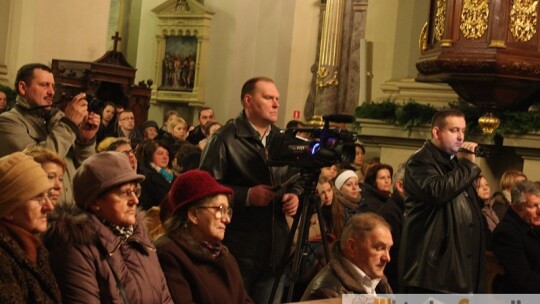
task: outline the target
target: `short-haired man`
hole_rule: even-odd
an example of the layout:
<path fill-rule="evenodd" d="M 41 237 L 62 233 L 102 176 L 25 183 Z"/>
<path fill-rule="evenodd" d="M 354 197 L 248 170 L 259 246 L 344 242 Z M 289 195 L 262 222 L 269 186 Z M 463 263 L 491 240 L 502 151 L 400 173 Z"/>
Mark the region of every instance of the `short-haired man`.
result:
<path fill-rule="evenodd" d="M 481 203 L 477 196 L 473 182 L 482 170 L 474 163 L 476 143 L 464 141 L 466 125 L 464 114 L 460 110 L 448 109 L 437 112 L 432 119 L 432 139 L 425 142 L 422 148 L 410 157 L 406 164 L 403 183 L 405 192 L 405 211 L 398 267 L 401 287 L 405 293 L 485 293 L 486 289 L 485 256 L 486 226 L 481 210 Z"/>
<path fill-rule="evenodd" d="M 67 165 L 64 180 L 64 190 L 59 201 L 60 204 L 73 204 L 72 179 L 76 169 L 84 159 L 95 153 L 96 134 L 100 123 L 100 114 L 88 112 L 88 104 L 84 93 L 77 94 L 72 100 L 68 101 L 64 111 L 53 107 L 53 102 L 55 81 L 52 71 L 48 66 L 37 63 L 23 65 L 16 74 L 15 87 L 18 94 L 14 108 L 0 115 L 0 157 L 17 151 L 21 151 L 30 146 L 41 145 L 59 154 L 65 160 Z"/>
<path fill-rule="evenodd" d="M 275 278 L 275 267 L 279 264 L 289 229 L 284 214 L 292 216 L 297 212 L 300 189 L 285 189 L 276 193 L 273 187 L 280 184 L 280 180 L 288 172 L 282 172 L 283 168 L 268 167 L 266 150 L 270 144 L 267 139 L 280 130 L 273 125 L 278 120 L 279 92 L 272 79 L 264 77 L 257 77 L 249 80 L 242 86 L 241 99 L 243 110 L 233 121 L 220 128 L 209 141 L 201 157 L 200 168 L 209 172 L 221 183 L 232 188 L 235 193 L 233 200 L 234 215 L 227 229 L 224 242 L 238 261 L 246 290 L 256 303 L 268 303 Z M 281 300 L 278 292 L 274 300 L 278 302 Z"/>
<path fill-rule="evenodd" d="M 511 200 L 512 204 L 493 232 L 491 244 L 491 249 L 505 269 L 505 273 L 500 284 L 494 288 L 496 292 L 505 293 L 539 293 L 540 289 L 540 187 L 537 183 L 529 181 L 520 181 L 511 190 Z"/>
<path fill-rule="evenodd" d="M 215 120 L 214 116 L 214 112 L 212 108 L 208 107 L 204 107 L 199 110 L 198 119 L 199 125 L 189 131 L 189 136 L 185 139 L 194 145 L 198 145 L 200 141 L 207 137 L 204 130 L 204 126 L 209 122 Z"/>
<path fill-rule="evenodd" d="M 387 283 L 384 273 L 385 266 L 390 260 L 390 249 L 393 244 L 390 227 L 383 218 L 376 214 L 369 212 L 354 215 L 346 224 L 340 239 L 334 246 L 331 260 L 312 280 L 303 295 L 302 301 L 329 298 L 339 298 L 344 294 L 392 294 L 391 286 Z"/>
<path fill-rule="evenodd" d="M 125 109 L 125 110 L 121 112 L 118 116 L 118 120 L 117 137 L 123 137 L 128 138 L 131 142 L 131 146 L 134 148 L 144 139 L 139 129 L 135 128 L 135 117 L 133 111 L 129 109 Z"/>

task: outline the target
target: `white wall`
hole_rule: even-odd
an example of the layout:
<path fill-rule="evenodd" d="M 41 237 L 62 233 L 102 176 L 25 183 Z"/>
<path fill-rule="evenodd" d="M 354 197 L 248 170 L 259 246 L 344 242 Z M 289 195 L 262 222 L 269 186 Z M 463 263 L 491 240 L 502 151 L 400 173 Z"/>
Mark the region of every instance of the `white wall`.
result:
<path fill-rule="evenodd" d="M 409 78 L 415 78 L 417 74 L 415 65 L 419 58 L 420 54 L 418 47 L 419 36 L 423 25 L 428 20 L 429 8 L 428 2 L 424 0 L 410 0 L 406 1 L 392 0 L 384 1 L 369 1 L 366 28 L 366 40 L 373 42 L 372 56 L 373 60 L 372 71 L 373 75 L 372 82 L 372 100 L 385 99 L 388 95 L 381 90 L 381 86 L 388 81 L 398 81 Z"/>
<path fill-rule="evenodd" d="M 314 63 L 320 0 L 279 0 L 275 1 L 259 0 L 205 0 L 204 5 L 215 12 L 210 29 L 205 87 L 206 104 L 215 109 L 217 119 L 222 122 L 234 117 L 241 111 L 240 90 L 243 83 L 248 79 L 255 76 L 268 76 L 275 80 L 281 95 L 280 126 L 291 119 L 293 110 L 302 110 L 308 93 L 311 76 L 309 68 Z M 157 19 L 151 10 L 164 2 L 156 0 L 143 0 L 141 6 L 139 32 L 136 59 L 137 76 L 138 80 L 153 78 L 155 69 L 154 60 L 156 53 L 156 29 Z M 149 118 L 160 121 L 166 106 L 162 104 L 152 104 L 149 113 Z"/>
<path fill-rule="evenodd" d="M 93 61 L 105 53 L 107 37 L 106 35 L 109 12 L 109 0 L 43 0 L 37 1 L 27 0 L 11 1 L 9 17 L 9 31 L 7 39 L 7 48 L 6 59 L 9 83 L 13 82 L 19 67 L 30 62 L 38 62 L 50 64 L 53 59 L 63 59 L 87 61 Z"/>

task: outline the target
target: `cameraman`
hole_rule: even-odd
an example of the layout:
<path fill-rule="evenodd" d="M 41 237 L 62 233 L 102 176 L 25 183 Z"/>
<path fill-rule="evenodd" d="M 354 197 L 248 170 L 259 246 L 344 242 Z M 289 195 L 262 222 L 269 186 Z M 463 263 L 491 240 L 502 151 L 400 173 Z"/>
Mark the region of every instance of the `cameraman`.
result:
<path fill-rule="evenodd" d="M 64 178 L 64 190 L 59 201 L 60 204 L 73 204 L 73 197 L 71 181 L 77 166 L 85 159 L 95 153 L 95 138 L 100 122 L 100 115 L 88 112 L 88 103 L 85 99 L 86 94 L 80 93 L 68 102 L 64 111 L 53 107 L 53 102 L 55 81 L 52 71 L 48 66 L 37 63 L 33 63 L 22 66 L 17 73 L 15 85 L 18 94 L 14 108 L 0 116 L 0 157 L 26 148 L 35 145 L 41 145 L 59 154 L 66 161 L 67 166 Z"/>
<path fill-rule="evenodd" d="M 210 172 L 219 182 L 232 188 L 235 193 L 233 200 L 234 214 L 225 236 L 224 242 L 237 260 L 244 282 L 244 286 L 255 303 L 268 303 L 275 278 L 275 271 L 283 252 L 289 229 L 284 215 L 293 216 L 297 210 L 299 201 L 298 197 L 300 190 L 296 188 L 277 192 L 273 186 L 279 184 L 279 178 L 285 176 L 267 165 L 268 138 L 280 130 L 273 125 L 278 119 L 279 93 L 272 79 L 264 77 L 249 79 L 242 87 L 241 98 L 243 110 L 234 120 L 220 128 L 209 141 L 201 157 L 200 169 Z M 281 299 L 279 289 L 274 299 L 278 303 Z"/>

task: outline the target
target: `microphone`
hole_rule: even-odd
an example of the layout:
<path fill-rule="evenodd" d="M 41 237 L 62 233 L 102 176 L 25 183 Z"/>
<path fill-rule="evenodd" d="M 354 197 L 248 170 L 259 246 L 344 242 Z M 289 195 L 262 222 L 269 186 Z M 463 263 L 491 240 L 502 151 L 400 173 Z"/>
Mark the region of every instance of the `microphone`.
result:
<path fill-rule="evenodd" d="M 355 122 L 355 117 L 351 115 L 345 114 L 330 114 L 328 115 L 324 115 L 323 118 L 324 121 L 327 121 L 339 123 L 351 123 Z"/>
<path fill-rule="evenodd" d="M 459 148 L 458 151 L 459 152 L 469 154 L 475 154 L 476 158 L 477 157 L 489 158 L 490 154 L 490 151 L 484 147 L 480 146 L 476 146 L 474 151 L 471 151 L 467 149 L 463 148 Z"/>

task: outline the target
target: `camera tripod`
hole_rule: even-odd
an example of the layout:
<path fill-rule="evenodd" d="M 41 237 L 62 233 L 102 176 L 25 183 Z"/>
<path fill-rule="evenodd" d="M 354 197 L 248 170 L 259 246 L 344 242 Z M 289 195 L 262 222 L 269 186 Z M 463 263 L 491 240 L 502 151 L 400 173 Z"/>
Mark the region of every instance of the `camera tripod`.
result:
<path fill-rule="evenodd" d="M 289 287 L 287 298 L 288 303 L 292 300 L 295 284 L 298 279 L 299 271 L 303 256 L 309 244 L 308 239 L 311 211 L 315 209 L 318 218 L 325 258 L 328 263 L 330 257 L 328 244 L 326 238 L 326 227 L 319 198 L 316 192 L 316 187 L 320 169 L 303 169 L 302 173 L 302 177 L 304 181 L 304 193 L 302 197 L 302 201 L 296 213 L 288 236 L 286 242 L 280 263 L 277 269 L 276 278 L 274 282 L 270 298 L 268 303 L 272 304 L 274 300 L 279 282 L 285 271 L 286 267 L 290 262 L 290 252 L 296 231 L 298 228 L 297 246 L 292 259 L 292 265 L 290 278 L 291 280 Z"/>

